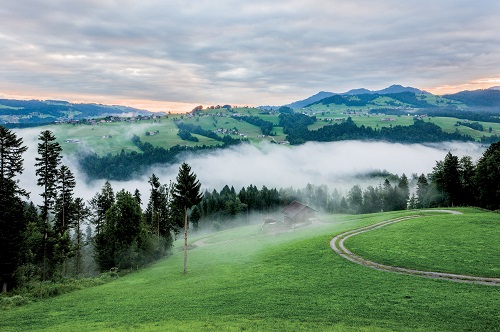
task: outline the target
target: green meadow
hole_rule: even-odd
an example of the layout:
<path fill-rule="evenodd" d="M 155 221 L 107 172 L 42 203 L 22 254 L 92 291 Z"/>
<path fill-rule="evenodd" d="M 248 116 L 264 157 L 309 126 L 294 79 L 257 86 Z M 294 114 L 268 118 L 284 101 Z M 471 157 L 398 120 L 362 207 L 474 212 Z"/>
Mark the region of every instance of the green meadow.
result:
<path fill-rule="evenodd" d="M 322 216 L 319 223 L 283 232 L 260 231 L 260 223 L 202 236 L 191 236 L 188 257 L 188 274 L 182 275 L 182 253 L 178 242 L 171 256 L 143 270 L 136 271 L 105 284 L 1 311 L 0 331 L 289 331 L 500 331 L 500 287 L 451 282 L 379 271 L 353 263 L 335 254 L 328 242 L 341 232 L 404 215 L 421 214 L 417 211 L 399 212 L 351 216 L 332 215 Z M 495 269 L 500 249 L 498 234 L 500 215 L 473 209 L 462 209 L 463 215 L 423 213 L 421 218 L 409 220 L 353 237 L 346 243 L 349 248 L 374 260 L 418 268 L 441 269 L 452 272 L 468 272 L 478 275 L 499 275 Z"/>
<path fill-rule="evenodd" d="M 190 117 L 186 115 L 173 114 L 157 119 L 132 122 L 98 122 L 93 125 L 83 124 L 62 124 L 46 126 L 45 128 L 52 130 L 63 148 L 65 154 L 74 154 L 82 150 L 89 150 L 101 155 L 120 153 L 123 149 L 126 153 L 132 151 L 141 152 L 131 141 L 133 135 L 139 136 L 142 141 L 150 143 L 154 146 L 161 147 L 168 149 L 176 145 L 186 146 L 217 145 L 219 141 L 199 135 L 193 134 L 200 141 L 196 142 L 182 140 L 177 134 L 179 130 L 173 121 L 180 120 L 185 123 L 199 126 L 203 129 L 213 131 L 219 129 L 232 130 L 236 129 L 239 134 L 232 134 L 233 138 L 245 138 L 252 143 L 258 143 L 264 141 L 280 142 L 286 140 L 286 136 L 283 132 L 283 128 L 278 126 L 280 117 L 276 114 L 266 114 L 256 108 L 236 108 L 230 111 L 221 108 L 203 110 L 199 116 Z M 398 116 L 394 115 L 362 114 L 346 114 L 346 111 L 366 112 L 375 107 L 386 107 L 387 97 L 381 97 L 376 100 L 377 104 L 370 107 L 348 107 L 344 105 L 314 105 L 305 110 L 307 114 L 316 116 L 318 121 L 308 126 L 308 130 L 316 130 L 328 125 L 336 123 L 335 119 L 346 119 L 350 116 L 355 123 L 359 126 L 363 125 L 377 129 L 397 125 L 408 126 L 413 123 L 413 117 L 406 115 Z M 456 118 L 438 117 L 426 118 L 447 132 L 458 132 L 469 135 L 478 141 L 483 136 L 500 135 L 500 124 L 484 122 L 480 122 L 484 128 L 483 132 L 464 126 L 456 126 L 457 121 L 465 121 Z M 236 113 L 247 116 L 256 116 L 266 121 L 272 122 L 274 126 L 272 131 L 275 135 L 271 137 L 262 137 L 262 133 L 259 127 L 231 117 Z M 73 141 L 78 139 L 79 143 Z"/>

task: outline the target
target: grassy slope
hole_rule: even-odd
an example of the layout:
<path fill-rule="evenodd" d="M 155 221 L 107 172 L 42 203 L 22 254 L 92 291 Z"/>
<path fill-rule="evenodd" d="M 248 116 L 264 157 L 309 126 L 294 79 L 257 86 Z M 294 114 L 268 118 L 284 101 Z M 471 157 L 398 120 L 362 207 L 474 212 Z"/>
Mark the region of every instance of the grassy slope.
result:
<path fill-rule="evenodd" d="M 347 240 L 345 244 L 355 252 L 368 259 L 384 264 L 430 271 L 446 272 L 500 278 L 500 269 L 498 257 L 499 246 L 497 241 L 500 236 L 500 228 L 499 215 L 495 213 L 474 212 L 459 217 L 448 215 L 437 218 L 433 216 L 418 219 L 411 222 L 394 224 L 383 228 L 358 235 Z"/>
<path fill-rule="evenodd" d="M 229 129 L 237 128 L 240 133 L 245 134 L 247 139 L 253 143 L 265 140 L 282 141 L 286 139 L 282 127 L 277 127 L 279 120 L 278 115 L 264 115 L 259 109 L 249 108 L 238 108 L 231 111 L 224 109 L 205 110 L 200 113 L 204 116 L 197 116 L 190 118 L 180 115 L 171 115 L 160 120 L 150 120 L 133 123 L 100 123 L 94 126 L 86 125 L 53 125 L 46 127 L 54 132 L 66 153 L 74 153 L 83 146 L 102 155 L 109 153 L 119 153 L 122 149 L 126 151 L 140 151 L 132 143 L 130 139 L 133 134 L 137 135 L 144 141 L 160 147 L 169 148 L 175 145 L 215 145 L 221 143 L 212 139 L 196 135 L 199 139 L 198 143 L 181 140 L 177 135 L 178 130 L 173 121 L 182 118 L 183 122 L 201 126 L 204 130 Z M 306 112 L 319 118 L 317 122 L 309 126 L 309 130 L 316 130 L 331 123 L 323 120 L 351 117 L 356 124 L 379 128 L 398 125 L 410 126 L 413 122 L 412 116 L 372 115 L 358 115 L 341 114 L 348 110 L 365 111 L 378 106 L 372 105 L 368 107 L 349 107 L 331 104 L 333 105 L 315 105 Z M 448 132 L 453 132 L 457 130 L 461 133 L 470 135 L 476 139 L 494 134 L 500 135 L 500 124 L 483 122 L 484 131 L 480 132 L 464 126 L 455 126 L 457 121 L 464 121 L 454 118 L 433 117 L 425 121 L 431 121 Z M 272 129 L 276 136 L 263 138 L 258 136 L 262 134 L 260 128 L 245 122 L 231 118 L 233 113 L 237 113 L 250 116 L 258 116 L 264 120 L 273 122 L 276 126 Z M 83 144 L 65 143 L 65 139 L 79 139 Z M 383 108 L 387 97 L 381 97 L 375 101 Z M 159 130 L 159 134 L 152 136 L 145 136 L 146 131 L 155 131 Z M 382 118 L 392 118 L 396 121 L 382 122 Z M 101 137 L 111 134 L 112 138 L 105 139 Z M 491 126 L 492 132 L 487 131 Z"/>
<path fill-rule="evenodd" d="M 179 251 L 169 258 L 149 268 L 121 278 L 111 283 L 2 312 L 0 331 L 134 330 L 205 331 L 273 330 L 388 331 L 392 330 L 425 331 L 500 330 L 500 292 L 495 287 L 432 280 L 378 271 L 352 263 L 336 255 L 329 247 L 329 240 L 338 232 L 412 212 L 357 216 L 330 216 L 323 219 L 328 223 L 320 227 L 310 227 L 276 235 L 259 233 L 259 226 L 247 226 L 209 236 L 205 241 L 211 245 L 199 246 L 190 251 L 188 260 L 189 272 L 186 276 L 182 275 L 182 255 Z M 439 216 L 434 219 L 443 223 L 458 223 L 463 216 Z M 415 220 L 400 224 L 426 223 Z M 435 223 L 427 223 L 430 234 Z M 461 234 L 468 232 L 465 228 L 457 231 Z"/>

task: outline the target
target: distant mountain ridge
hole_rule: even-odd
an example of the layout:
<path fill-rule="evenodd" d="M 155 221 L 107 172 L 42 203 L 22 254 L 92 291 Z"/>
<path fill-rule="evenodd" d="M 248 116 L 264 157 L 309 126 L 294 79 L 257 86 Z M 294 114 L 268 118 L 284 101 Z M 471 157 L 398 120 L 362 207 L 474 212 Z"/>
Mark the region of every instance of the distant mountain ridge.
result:
<path fill-rule="evenodd" d="M 389 94 L 393 94 L 405 92 L 411 92 L 417 94 L 430 94 L 423 90 L 411 87 L 405 87 L 401 85 L 392 85 L 388 87 L 380 90 L 371 90 L 363 88 L 353 89 L 343 93 L 339 93 L 329 92 L 322 91 L 312 96 L 302 100 L 298 101 L 285 105 L 293 109 L 299 109 L 316 102 L 329 97 L 336 95 L 351 95 L 374 94 L 378 94 L 382 95 Z"/>
<path fill-rule="evenodd" d="M 496 108 L 500 108 L 500 89 L 493 89 L 495 88 L 484 89 L 469 91 L 468 90 L 459 92 L 454 94 L 443 95 L 443 97 L 454 100 L 459 101 L 470 107 L 479 107 Z"/>
<path fill-rule="evenodd" d="M 26 100 L 0 99 L 0 122 L 5 124 L 9 123 L 28 124 L 46 123 L 56 121 L 75 120 L 94 117 L 101 117 L 113 115 L 124 115 L 129 113 L 135 116 L 140 115 L 148 115 L 153 114 L 148 111 L 126 106 L 96 104 L 90 103 L 72 103 L 67 101 L 57 100 Z"/>

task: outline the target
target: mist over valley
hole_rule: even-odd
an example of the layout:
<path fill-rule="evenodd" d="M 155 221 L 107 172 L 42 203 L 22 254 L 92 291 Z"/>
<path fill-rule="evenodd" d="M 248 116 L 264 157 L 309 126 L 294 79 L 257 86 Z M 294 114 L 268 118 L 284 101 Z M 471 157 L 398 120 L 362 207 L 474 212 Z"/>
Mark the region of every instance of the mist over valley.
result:
<path fill-rule="evenodd" d="M 476 161 L 486 149 L 484 145 L 472 142 L 449 142 L 422 144 L 407 144 L 380 142 L 343 141 L 326 143 L 310 142 L 297 146 L 284 146 L 262 142 L 258 144 L 243 144 L 220 150 L 183 154 L 176 163 L 168 165 L 155 165 L 148 168 L 128 181 L 109 181 L 116 190 L 125 189 L 131 192 L 138 188 L 146 202 L 149 195 L 150 186 L 147 181 L 154 172 L 163 184 L 175 180 L 180 164 L 184 161 L 190 164 L 202 185 L 202 190 L 220 190 L 225 184 L 238 190 L 251 184 L 258 187 L 303 189 L 307 184 L 326 185 L 331 190 L 336 188 L 345 192 L 355 184 L 376 186 L 382 182 L 383 178 L 366 178 L 369 173 L 384 171 L 398 175 L 427 174 L 431 172 L 437 161 L 442 160 L 449 151 L 460 157 L 466 155 Z M 40 187 L 36 186 L 35 163 L 37 140 L 40 130 L 35 128 L 15 130 L 29 148 L 24 155 L 24 172 L 20 178 L 20 186 L 31 193 L 30 200 L 37 204 L 41 203 Z M 78 165 L 77 155 L 65 154 L 62 162 L 71 168 L 77 180 L 76 191 L 77 196 L 88 200 L 102 187 L 106 179 L 90 180 Z"/>

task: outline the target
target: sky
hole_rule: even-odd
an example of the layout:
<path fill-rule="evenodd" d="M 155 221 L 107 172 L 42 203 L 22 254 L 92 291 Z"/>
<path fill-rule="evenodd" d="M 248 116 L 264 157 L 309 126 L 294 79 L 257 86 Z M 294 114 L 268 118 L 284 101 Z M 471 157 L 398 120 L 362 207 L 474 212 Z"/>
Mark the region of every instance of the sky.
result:
<path fill-rule="evenodd" d="M 3 2 L 0 8 L 0 98 L 33 99 L 59 99 L 71 101 L 126 105 L 154 111 L 187 112 L 197 105 L 282 105 L 306 98 L 320 91 L 343 92 L 356 88 L 381 89 L 393 84 L 416 87 L 438 94 L 500 86 L 500 0 L 377 0 L 274 0 L 219 0 L 215 1 L 145 0 L 17 0 Z"/>

